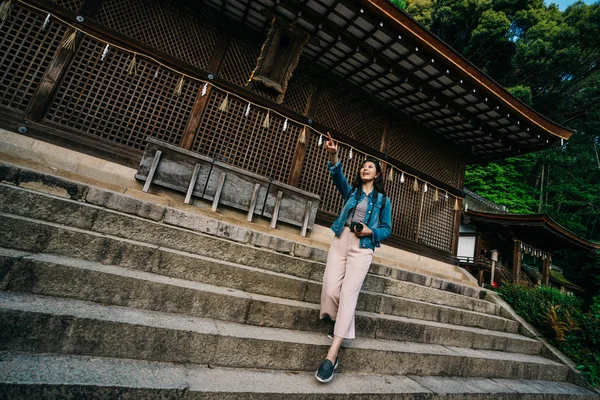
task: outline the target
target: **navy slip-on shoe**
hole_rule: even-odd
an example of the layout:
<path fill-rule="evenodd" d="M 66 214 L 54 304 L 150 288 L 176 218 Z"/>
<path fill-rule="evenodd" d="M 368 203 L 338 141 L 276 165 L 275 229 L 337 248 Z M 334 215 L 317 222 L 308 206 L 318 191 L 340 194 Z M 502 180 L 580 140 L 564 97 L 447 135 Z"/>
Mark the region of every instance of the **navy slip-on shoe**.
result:
<path fill-rule="evenodd" d="M 324 383 L 328 383 L 333 379 L 334 371 L 338 366 L 338 360 L 337 357 L 334 364 L 328 359 L 324 360 L 319 368 L 316 373 L 316 378 L 319 382 Z"/>

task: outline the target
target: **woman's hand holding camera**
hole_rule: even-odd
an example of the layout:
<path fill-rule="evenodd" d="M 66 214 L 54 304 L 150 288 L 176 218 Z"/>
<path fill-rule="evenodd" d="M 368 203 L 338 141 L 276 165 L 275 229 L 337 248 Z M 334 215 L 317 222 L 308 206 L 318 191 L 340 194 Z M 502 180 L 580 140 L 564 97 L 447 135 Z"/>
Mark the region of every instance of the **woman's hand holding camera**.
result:
<path fill-rule="evenodd" d="M 366 225 L 362 224 L 362 230 L 357 230 L 356 225 L 353 230 L 353 231 L 356 236 L 360 238 L 373 235 L 372 234 L 372 230 L 369 229 Z"/>

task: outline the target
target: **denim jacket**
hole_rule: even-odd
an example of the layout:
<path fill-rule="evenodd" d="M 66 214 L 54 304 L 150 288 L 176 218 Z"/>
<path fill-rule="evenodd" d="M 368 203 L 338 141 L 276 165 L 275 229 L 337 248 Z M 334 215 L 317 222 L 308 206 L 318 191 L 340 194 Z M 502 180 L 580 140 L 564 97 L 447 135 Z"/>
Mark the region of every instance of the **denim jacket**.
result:
<path fill-rule="evenodd" d="M 368 221 L 368 226 L 373 232 L 371 236 L 362 237 L 360 240 L 360 247 L 373 249 L 380 246 L 380 241 L 389 237 L 391 233 L 391 205 L 389 197 L 385 196 L 385 202 L 383 202 L 384 195 L 377 192 L 377 199 L 373 198 L 376 192 L 374 189 L 368 196 L 369 199 L 364 222 Z M 349 214 L 364 198 L 367 195 L 362 191 L 362 187 L 358 188 L 361 193 L 358 202 L 355 195 L 350 195 L 353 190 L 343 173 L 340 160 L 334 165 L 328 163 L 333 182 L 343 197 L 347 199 L 339 215 L 331 227 L 336 237 L 339 237 L 344 227 Z M 374 214 L 369 218 L 371 213 Z"/>

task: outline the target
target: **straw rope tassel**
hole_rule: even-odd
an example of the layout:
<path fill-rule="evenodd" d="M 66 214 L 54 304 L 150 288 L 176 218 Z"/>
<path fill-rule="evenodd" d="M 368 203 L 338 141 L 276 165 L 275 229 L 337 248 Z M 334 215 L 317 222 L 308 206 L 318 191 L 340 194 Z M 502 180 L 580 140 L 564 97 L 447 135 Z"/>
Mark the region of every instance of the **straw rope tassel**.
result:
<path fill-rule="evenodd" d="M 393 167 L 390 166 L 389 172 L 388 173 L 387 180 L 391 182 L 392 180 L 393 182 L 394 176 L 394 171 Z"/>
<path fill-rule="evenodd" d="M 228 93 L 219 107 L 218 110 L 224 112 L 226 112 L 227 111 L 229 106 L 228 103 L 228 98 L 229 94 Z"/>
<path fill-rule="evenodd" d="M 62 47 L 65 49 L 72 51 L 73 51 L 75 47 L 76 37 L 76 31 L 73 31 L 71 35 L 65 40 Z"/>
<path fill-rule="evenodd" d="M 416 177 L 414 179 L 413 189 L 414 191 L 418 191 L 419 189 L 418 181 Z"/>
<path fill-rule="evenodd" d="M 306 127 L 303 127 L 303 128 L 300 135 L 299 140 L 299 141 L 301 144 L 305 144 L 306 142 Z"/>
<path fill-rule="evenodd" d="M 135 75 L 137 71 L 137 61 L 135 53 L 133 57 L 133 58 L 128 68 L 128 74 L 131 75 Z"/>
<path fill-rule="evenodd" d="M 9 1 L 4 1 L 0 6 L 0 23 L 3 23 L 9 18 L 12 5 L 12 4 L 11 0 L 7 0 Z"/>
<path fill-rule="evenodd" d="M 459 211 L 460 207 L 459 209 L 459 202 L 457 197 L 455 200 L 454 209 L 454 211 Z"/>
<path fill-rule="evenodd" d="M 435 202 L 439 201 L 439 190 L 437 187 L 435 193 L 434 197 L 434 201 L 437 201 Z"/>
<path fill-rule="evenodd" d="M 184 78 L 182 75 L 181 77 L 176 88 L 175 93 L 176 96 L 179 97 L 182 95 L 183 86 L 184 82 Z"/>
<path fill-rule="evenodd" d="M 268 111 L 264 121 L 262 125 L 264 127 L 262 128 L 268 129 L 270 126 L 270 111 Z"/>

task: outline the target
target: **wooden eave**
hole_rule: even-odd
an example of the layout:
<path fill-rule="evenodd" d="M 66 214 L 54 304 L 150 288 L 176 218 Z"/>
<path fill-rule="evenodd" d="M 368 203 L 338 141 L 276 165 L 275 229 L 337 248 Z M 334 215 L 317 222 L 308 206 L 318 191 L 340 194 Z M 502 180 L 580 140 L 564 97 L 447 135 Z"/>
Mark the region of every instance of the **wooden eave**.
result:
<path fill-rule="evenodd" d="M 528 235 L 535 234 L 536 237 L 541 238 L 541 234 L 549 234 L 571 245 L 563 247 L 571 247 L 575 246 L 586 250 L 593 251 L 600 249 L 600 243 L 595 243 L 587 240 L 579 236 L 563 227 L 546 214 L 519 214 L 497 213 L 490 213 L 470 210 L 466 212 L 470 219 L 500 226 L 514 230 L 516 234 L 522 234 L 526 232 Z M 519 239 L 526 239 L 522 237 Z"/>
<path fill-rule="evenodd" d="M 473 161 L 489 161 L 557 146 L 572 135 L 572 131 L 554 123 L 515 98 L 499 85 L 430 32 L 386 0 L 203 0 L 204 5 L 228 19 L 257 31 L 267 31 L 273 15 L 283 19 L 310 33 L 311 39 L 304 48 L 302 59 L 322 72 L 323 77 L 361 90 L 381 104 L 387 105 L 398 117 L 411 119 L 437 134 L 444 141 L 454 144 Z"/>

